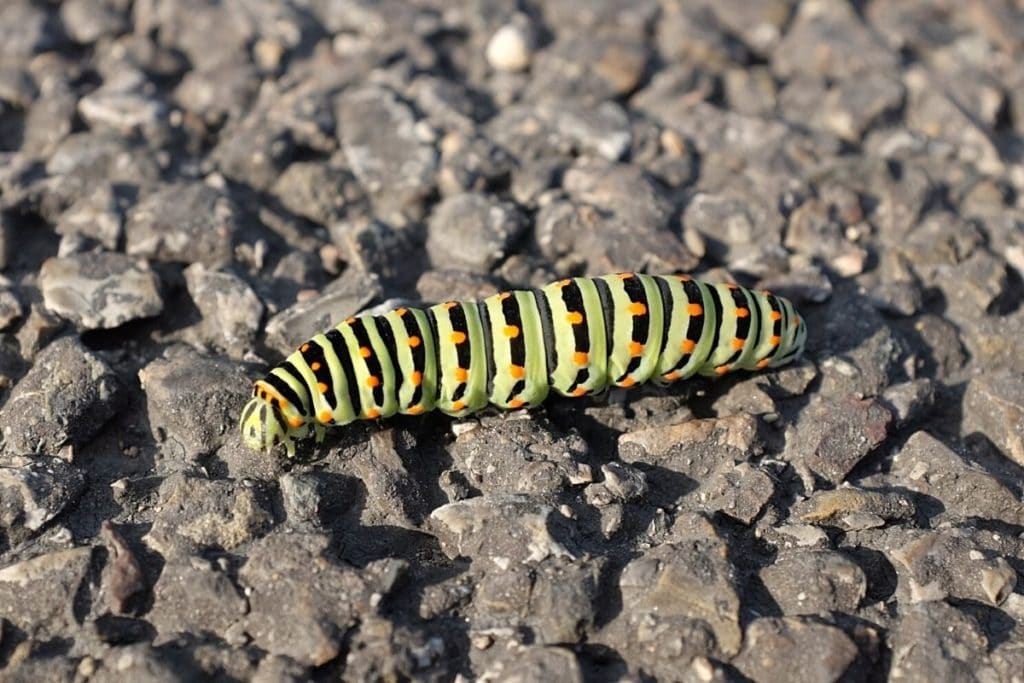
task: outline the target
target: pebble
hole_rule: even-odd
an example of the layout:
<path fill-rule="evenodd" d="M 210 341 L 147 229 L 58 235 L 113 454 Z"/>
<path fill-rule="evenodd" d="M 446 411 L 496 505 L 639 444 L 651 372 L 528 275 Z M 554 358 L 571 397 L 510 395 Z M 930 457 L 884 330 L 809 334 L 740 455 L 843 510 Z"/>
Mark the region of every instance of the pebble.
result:
<path fill-rule="evenodd" d="M 486 58 L 491 67 L 497 70 L 511 72 L 523 71 L 529 67 L 531 56 L 530 38 L 521 27 L 513 24 L 506 24 L 498 29 L 492 36 L 486 47 Z"/>

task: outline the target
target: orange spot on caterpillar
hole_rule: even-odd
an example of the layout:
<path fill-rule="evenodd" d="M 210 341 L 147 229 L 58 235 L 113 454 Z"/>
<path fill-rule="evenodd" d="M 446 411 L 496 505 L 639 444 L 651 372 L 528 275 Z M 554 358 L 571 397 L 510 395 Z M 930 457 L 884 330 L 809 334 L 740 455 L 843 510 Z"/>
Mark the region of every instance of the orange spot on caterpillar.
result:
<path fill-rule="evenodd" d="M 449 302 L 445 302 L 441 305 L 447 310 L 450 310 L 458 305 L 458 302 L 454 301 L 447 301 Z"/>
<path fill-rule="evenodd" d="M 622 280 L 626 280 L 630 279 L 634 277 L 634 273 L 618 273 L 617 276 Z"/>
<path fill-rule="evenodd" d="M 328 390 L 328 386 L 327 384 L 322 382 L 318 382 L 317 387 L 318 391 L 322 394 L 326 394 Z"/>
<path fill-rule="evenodd" d="M 310 364 L 310 369 L 315 372 L 319 370 L 321 367 L 321 363 L 316 361 L 314 361 L 314 362 Z"/>
<path fill-rule="evenodd" d="M 554 284 L 558 287 L 562 288 L 567 286 L 571 284 L 573 280 L 569 279 L 564 279 Z"/>
<path fill-rule="evenodd" d="M 575 352 L 573 355 L 573 361 L 575 365 L 580 366 L 584 366 L 588 364 L 589 360 L 589 354 L 586 352 Z"/>
<path fill-rule="evenodd" d="M 631 302 L 631 303 L 628 309 L 630 313 L 634 316 L 641 316 L 647 314 L 647 309 L 646 305 L 641 302 Z"/>
<path fill-rule="evenodd" d="M 520 333 L 520 327 L 513 325 L 506 325 L 504 328 L 504 335 L 508 338 L 512 339 L 518 337 Z"/>
<path fill-rule="evenodd" d="M 681 345 L 681 351 L 686 354 L 692 353 L 696 345 L 695 341 L 689 339 L 685 339 Z"/>
<path fill-rule="evenodd" d="M 723 375 L 728 373 L 730 369 L 728 365 L 723 365 L 715 368 L 715 372 L 720 375 Z"/>
<path fill-rule="evenodd" d="M 466 342 L 466 334 L 461 331 L 453 331 L 450 337 L 452 342 L 457 345 Z"/>
<path fill-rule="evenodd" d="M 356 318 L 354 317 L 348 317 L 344 322 L 349 325 L 353 324 L 356 320 Z"/>
<path fill-rule="evenodd" d="M 756 363 L 756 367 L 760 369 L 767 367 L 770 363 L 772 359 L 766 358 L 761 360 Z"/>
<path fill-rule="evenodd" d="M 421 343 L 421 340 L 419 336 L 411 336 L 408 340 L 409 347 L 414 348 L 418 347 Z"/>
<path fill-rule="evenodd" d="M 687 306 L 688 315 L 693 316 L 699 316 L 703 315 L 704 310 L 702 304 L 692 303 Z"/>
<path fill-rule="evenodd" d="M 802 318 L 798 315 L 793 318 L 792 327 L 796 327 L 802 323 Z"/>
<path fill-rule="evenodd" d="M 364 346 L 359 348 L 359 353 L 362 358 L 367 359 L 372 356 L 372 350 L 368 347 Z"/>
<path fill-rule="evenodd" d="M 332 414 L 329 410 L 325 410 L 320 413 L 319 418 L 320 422 L 327 424 L 333 420 Z"/>
<path fill-rule="evenodd" d="M 769 343 L 772 346 L 776 346 L 780 343 L 781 339 L 781 337 L 777 335 L 775 335 L 770 338 Z"/>
<path fill-rule="evenodd" d="M 692 278 L 688 275 L 676 275 L 677 279 L 681 282 L 686 282 L 691 281 Z"/>
<path fill-rule="evenodd" d="M 617 386 L 625 388 L 631 387 L 635 385 L 636 381 L 633 377 L 628 376 L 623 379 L 617 383 Z"/>
<path fill-rule="evenodd" d="M 304 424 L 303 417 L 295 416 L 291 418 L 290 417 L 289 422 L 290 426 L 294 428 L 299 428 Z"/>
<path fill-rule="evenodd" d="M 629 351 L 631 356 L 635 357 L 641 355 L 645 346 L 639 342 L 631 341 L 629 345 Z"/>
<path fill-rule="evenodd" d="M 734 283 L 725 283 L 725 287 L 730 290 L 734 290 L 738 289 L 738 285 Z"/>
<path fill-rule="evenodd" d="M 309 343 L 305 343 L 299 348 L 300 352 L 304 353 L 308 351 L 310 347 Z"/>
<path fill-rule="evenodd" d="M 453 375 L 457 381 L 461 383 L 466 381 L 468 377 L 468 370 L 465 368 L 458 367 L 453 370 Z"/>
<path fill-rule="evenodd" d="M 745 307 L 741 307 L 736 310 L 736 316 L 739 318 L 747 318 L 750 314 L 749 309 Z"/>
<path fill-rule="evenodd" d="M 452 405 L 452 410 L 459 411 L 463 410 L 466 406 L 465 402 L 461 400 L 455 401 Z"/>
<path fill-rule="evenodd" d="M 423 405 L 415 405 L 409 407 L 406 412 L 411 415 L 420 415 L 423 411 Z"/>
<path fill-rule="evenodd" d="M 674 381 L 680 378 L 680 373 L 674 370 L 670 372 L 663 375 L 663 379 L 667 381 Z"/>
<path fill-rule="evenodd" d="M 567 322 L 573 325 L 577 325 L 582 323 L 584 319 L 583 314 L 578 311 L 572 311 L 567 313 L 566 318 Z"/>
<path fill-rule="evenodd" d="M 522 407 L 526 402 L 521 399 L 517 398 L 512 400 L 508 402 L 508 407 L 514 409 Z"/>
<path fill-rule="evenodd" d="M 395 314 L 399 317 L 404 317 L 408 311 L 407 310 L 407 309 L 403 307 L 395 310 Z"/>
<path fill-rule="evenodd" d="M 572 395 L 576 397 L 581 397 L 587 393 L 586 387 L 582 386 L 578 386 L 572 391 Z"/>
<path fill-rule="evenodd" d="M 518 365 L 509 365 L 509 371 L 511 376 L 516 379 L 522 379 L 525 375 L 525 367 Z"/>
<path fill-rule="evenodd" d="M 772 321 L 779 321 L 782 317 L 782 315 L 780 311 L 775 310 L 771 311 L 770 316 L 769 316 Z"/>
<path fill-rule="evenodd" d="M 371 388 L 377 388 L 380 384 L 380 378 L 374 375 L 371 375 L 366 378 L 366 385 Z"/>
<path fill-rule="evenodd" d="M 380 411 L 376 408 L 372 408 L 367 410 L 365 414 L 367 419 L 375 419 L 380 416 Z"/>
<path fill-rule="evenodd" d="M 507 299 L 511 296 L 511 292 L 502 292 L 497 295 L 498 302 L 499 301 L 503 301 Z"/>
<path fill-rule="evenodd" d="M 410 376 L 410 380 L 413 386 L 419 386 L 422 381 L 422 373 L 419 371 L 413 371 Z"/>
<path fill-rule="evenodd" d="M 738 350 L 743 348 L 746 340 L 742 338 L 737 338 L 732 339 L 731 346 L 733 350 Z"/>

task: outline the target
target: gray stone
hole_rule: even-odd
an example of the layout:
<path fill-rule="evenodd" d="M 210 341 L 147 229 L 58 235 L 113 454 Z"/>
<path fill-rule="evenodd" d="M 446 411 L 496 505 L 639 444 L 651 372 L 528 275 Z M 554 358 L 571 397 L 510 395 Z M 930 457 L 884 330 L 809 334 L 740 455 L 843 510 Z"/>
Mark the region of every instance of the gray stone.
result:
<path fill-rule="evenodd" d="M 684 500 L 684 504 L 692 509 L 710 512 L 719 512 L 749 526 L 761 512 L 775 494 L 775 484 L 772 477 L 760 467 L 747 463 L 739 463 L 723 462 L 707 479 L 703 481 L 695 492 Z"/>
<path fill-rule="evenodd" d="M 536 55 L 527 93 L 532 100 L 542 96 L 573 98 L 588 105 L 626 95 L 640 86 L 651 49 L 640 39 L 617 32 L 600 33 L 563 34 Z"/>
<path fill-rule="evenodd" d="M 824 127 L 845 140 L 857 143 L 869 129 L 896 116 L 903 105 L 906 93 L 902 84 L 892 72 L 874 71 L 863 76 L 842 81 L 826 95 L 820 117 Z"/>
<path fill-rule="evenodd" d="M 158 139 L 165 134 L 159 129 L 164 126 L 167 114 L 165 106 L 161 101 L 130 86 L 114 84 L 104 86 L 79 99 L 77 110 L 82 119 L 93 129 L 108 128 L 126 136 L 141 132 Z"/>
<path fill-rule="evenodd" d="M 111 612 L 116 615 L 129 614 L 135 611 L 139 598 L 147 587 L 141 566 L 133 550 L 109 520 L 105 520 L 101 525 L 100 534 L 106 546 L 108 558 L 102 574 L 102 591 Z"/>
<path fill-rule="evenodd" d="M 60 217 L 55 228 L 58 233 L 65 236 L 80 235 L 93 239 L 109 251 L 116 251 L 121 240 L 123 232 L 122 228 L 123 218 L 114 187 L 110 184 L 99 184 L 88 194 L 75 201 Z"/>
<path fill-rule="evenodd" d="M 976 621 L 951 605 L 938 601 L 907 606 L 893 631 L 891 639 L 892 654 L 891 679 L 898 681 L 977 680 L 989 643 Z"/>
<path fill-rule="evenodd" d="M 886 439 L 892 419 L 891 413 L 884 405 L 873 399 L 859 400 L 848 398 L 844 400 L 823 399 L 812 402 L 802 413 L 791 435 L 787 437 L 787 455 L 795 461 L 803 463 L 820 476 L 833 484 L 841 483 L 854 467 Z"/>
<path fill-rule="evenodd" d="M 927 601 L 940 601 L 946 599 L 979 601 L 997 607 L 1002 604 L 1013 591 L 1017 583 L 1017 574 L 1004 558 L 982 550 L 974 543 L 968 534 L 960 530 L 919 531 L 912 540 L 890 553 L 900 571 L 900 592 L 901 602 L 910 604 Z"/>
<path fill-rule="evenodd" d="M 0 528 L 3 532 L 9 545 L 15 545 L 35 535 L 42 527 L 65 509 L 75 503 L 83 491 L 85 482 L 82 473 L 76 468 L 57 458 L 46 457 L 33 459 L 17 457 L 7 459 L 7 464 L 0 466 Z"/>
<path fill-rule="evenodd" d="M 211 154 L 210 159 L 225 177 L 266 192 L 274 185 L 283 169 L 291 162 L 295 154 L 295 145 L 285 126 L 269 118 L 264 110 L 271 105 L 264 103 L 277 95 L 273 88 L 263 88 L 259 92 L 260 101 L 256 103 L 250 113 L 227 127 L 220 135 L 218 144 Z"/>
<path fill-rule="evenodd" d="M 212 187 L 199 183 L 183 185 L 170 185 L 147 196 L 128 213 L 125 229 L 127 254 L 163 261 L 201 262 L 211 269 L 231 261 L 233 237 L 239 226 L 238 212 L 230 198 Z"/>
<path fill-rule="evenodd" d="M 239 365 L 220 358 L 203 356 L 186 347 L 174 347 L 164 357 L 153 361 L 141 369 L 138 374 L 145 395 L 150 427 L 162 443 L 161 447 L 165 454 L 176 461 L 191 462 L 211 453 L 228 439 L 240 439 L 237 429 L 238 412 L 251 394 L 251 381 Z"/>
<path fill-rule="evenodd" d="M 339 138 L 351 169 L 365 190 L 384 211 L 400 213 L 414 209 L 433 189 L 437 161 L 436 152 L 432 145 L 422 142 L 417 134 L 415 117 L 411 109 L 397 98 L 393 92 L 377 86 L 366 86 L 347 91 L 338 98 L 336 111 Z"/>
<path fill-rule="evenodd" d="M 882 395 L 882 399 L 890 409 L 894 419 L 893 425 L 897 430 L 927 417 L 936 402 L 936 389 L 935 382 L 927 378 L 921 378 L 914 381 L 891 386 Z"/>
<path fill-rule="evenodd" d="M 117 253 L 85 253 L 64 257 L 52 258 L 43 263 L 40 273 L 40 284 L 45 304 L 49 310 L 69 320 L 80 330 L 111 329 L 131 321 L 154 316 L 162 312 L 163 306 L 158 277 L 144 260 L 136 259 Z"/>
<path fill-rule="evenodd" d="M 975 378 L 969 382 L 964 399 L 964 429 L 980 432 L 992 440 L 1005 456 L 1019 465 L 1024 466 L 1024 380 L 1016 373 L 988 373 Z"/>
<path fill-rule="evenodd" d="M 0 412 L 5 452 L 16 454 L 54 452 L 66 443 L 79 446 L 94 436 L 117 411 L 121 404 L 122 388 L 116 376 L 101 359 L 87 350 L 76 339 L 64 338 L 52 343 L 37 356 L 31 369 L 14 387 Z"/>
<path fill-rule="evenodd" d="M 22 318 L 23 312 L 22 304 L 15 292 L 10 289 L 4 288 L 0 290 L 0 331 L 5 331 L 10 329 Z"/>
<path fill-rule="evenodd" d="M 81 629 L 73 607 L 75 597 L 88 574 L 93 552 L 91 547 L 79 547 L 49 552 L 5 566 L 0 572 L 0 615 L 27 637 L 40 640 L 48 640 L 55 637 L 71 637 Z M 33 596 L 31 600 L 25 600 L 28 595 Z"/>
<path fill-rule="evenodd" d="M 349 171 L 327 163 L 297 161 L 289 165 L 280 175 L 272 188 L 272 192 L 288 210 L 317 224 L 326 225 L 339 218 L 348 208 L 350 204 L 362 202 L 362 191 Z"/>
<path fill-rule="evenodd" d="M 515 683 L 530 681 L 563 681 L 567 683 L 582 683 L 584 679 L 583 669 L 575 654 L 567 648 L 533 645 L 523 647 L 507 660 L 496 662 L 481 675 L 483 680 L 500 681 Z"/>
<path fill-rule="evenodd" d="M 793 513 L 804 521 L 819 525 L 836 525 L 841 527 L 852 528 L 861 523 L 869 516 L 878 520 L 880 526 L 887 522 L 902 522 L 913 518 L 917 510 L 912 500 L 902 493 L 874 491 L 844 486 L 834 490 L 816 492 L 809 498 L 794 506 Z"/>
<path fill-rule="evenodd" d="M 316 298 L 299 302 L 271 317 L 265 327 L 267 344 L 283 355 L 289 354 L 303 342 L 354 315 L 380 296 L 382 290 L 377 277 L 354 268 L 349 269 L 327 287 L 322 295 Z"/>
<path fill-rule="evenodd" d="M 840 553 L 829 551 L 800 551 L 780 557 L 759 572 L 759 576 L 767 591 L 786 616 L 809 615 L 832 612 L 855 612 L 866 594 L 867 582 L 864 573 L 858 565 Z"/>
<path fill-rule="evenodd" d="M 248 603 L 226 573 L 207 560 L 197 557 L 182 557 L 166 562 L 153 591 L 153 603 L 151 618 L 161 640 L 169 640 L 182 634 L 201 632 L 212 634 L 223 638 L 231 626 L 242 619 L 248 611 Z"/>
<path fill-rule="evenodd" d="M 241 358 L 252 348 L 262 320 L 265 308 L 262 302 L 245 281 L 230 272 L 210 271 L 200 263 L 195 263 L 184 270 L 185 279 L 189 294 L 203 318 L 199 328 L 199 337 L 207 344 L 224 351 L 233 358 Z"/>
<path fill-rule="evenodd" d="M 882 312 L 903 317 L 915 315 L 921 308 L 923 304 L 923 293 L 916 283 L 908 281 L 882 283 L 870 289 L 869 296 L 872 304 Z"/>
<path fill-rule="evenodd" d="M 753 620 L 746 629 L 743 651 L 731 662 L 744 675 L 756 681 L 779 682 L 792 680 L 793 671 L 799 671 L 802 678 L 809 681 L 833 682 L 841 680 L 859 654 L 856 645 L 838 628 L 794 617 L 764 617 Z"/>
<path fill-rule="evenodd" d="M 440 268 L 461 268 L 472 272 L 487 273 L 497 263 L 505 257 L 509 248 L 525 228 L 525 220 L 512 204 L 490 200 L 482 194 L 468 193 L 445 198 L 431 215 L 426 246 L 433 265 Z"/>
<path fill-rule="evenodd" d="M 933 519 L 933 523 L 948 521 L 960 522 L 976 518 L 1001 520 L 1011 524 L 1024 524 L 1024 513 L 1018 496 L 1014 491 L 1017 483 L 973 464 L 924 431 L 917 431 L 909 438 L 894 459 L 891 473 L 899 484 L 938 503 L 923 506 Z"/>
<path fill-rule="evenodd" d="M 230 480 L 210 480 L 174 473 L 160 484 L 160 506 L 149 531 L 143 539 L 148 546 L 166 558 L 187 556 L 203 550 L 214 549 L 231 550 L 250 542 L 268 530 L 273 523 L 269 499 L 263 487 Z"/>
<path fill-rule="evenodd" d="M 503 496 L 484 496 L 447 504 L 436 509 L 429 515 L 436 524 L 442 550 L 451 558 L 463 556 L 478 560 L 489 559 L 499 566 L 514 562 L 538 562 L 550 557 L 573 557 L 572 544 L 573 526 L 549 505 L 525 495 L 507 495 Z"/>
<path fill-rule="evenodd" d="M 0 56 L 14 58 L 27 58 L 33 55 L 56 47 L 60 41 L 51 17 L 42 8 L 38 8 L 29 2 L 20 0 L 15 0 L 4 4 L 0 16 Z"/>
<path fill-rule="evenodd" d="M 125 4 L 107 0 L 70 0 L 60 6 L 60 15 L 62 24 L 69 37 L 77 43 L 84 45 L 94 43 L 102 38 L 126 32 L 129 27 L 126 14 L 123 10 Z"/>

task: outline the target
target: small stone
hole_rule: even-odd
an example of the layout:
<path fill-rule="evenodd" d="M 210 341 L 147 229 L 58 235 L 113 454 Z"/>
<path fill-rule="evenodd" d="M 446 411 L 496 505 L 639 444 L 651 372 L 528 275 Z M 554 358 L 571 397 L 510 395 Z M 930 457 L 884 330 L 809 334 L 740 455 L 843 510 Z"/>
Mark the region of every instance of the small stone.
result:
<path fill-rule="evenodd" d="M 56 226 L 57 233 L 65 236 L 82 235 L 94 240 L 110 251 L 116 251 L 121 240 L 123 219 L 114 188 L 111 184 L 100 184 L 87 195 L 76 200 L 60 217 Z"/>
<path fill-rule="evenodd" d="M 791 435 L 787 436 L 787 453 L 797 461 L 801 461 L 829 482 L 837 484 L 844 480 L 854 467 L 886 439 L 892 418 L 888 409 L 875 399 L 858 400 L 849 398 L 842 401 L 824 399 L 812 402 L 801 414 L 800 419 Z"/>
<path fill-rule="evenodd" d="M 245 281 L 229 272 L 210 271 L 200 263 L 194 263 L 183 271 L 189 294 L 203 318 L 200 324 L 200 334 L 205 343 L 223 350 L 234 358 L 241 358 L 252 348 L 262 320 L 265 308 L 262 302 Z"/>
<path fill-rule="evenodd" d="M 175 347 L 140 370 L 138 374 L 145 395 L 150 426 L 160 437 L 162 450 L 175 460 L 189 462 L 211 453 L 228 439 L 240 439 L 237 429 L 238 412 L 251 394 L 251 382 L 240 366 L 220 358 L 203 356 L 187 347 Z"/>
<path fill-rule="evenodd" d="M 10 329 L 14 324 L 20 320 L 23 314 L 23 310 L 21 302 L 12 290 L 4 288 L 0 290 L 0 331 L 5 331 Z"/>
<path fill-rule="evenodd" d="M 199 183 L 186 185 L 170 185 L 147 196 L 128 213 L 125 229 L 126 237 L 125 249 L 128 254 L 163 261 L 200 262 L 213 269 L 231 260 L 234 234 L 240 228 L 236 207 L 228 197 L 212 187 Z"/>
<path fill-rule="evenodd" d="M 4 625 L 5 645 L 12 626 L 27 638 L 42 642 L 76 632 L 80 628 L 78 619 L 71 608 L 75 598 L 88 576 L 94 548 L 86 546 L 44 553 L 25 560 L 17 561 L 0 569 L 0 617 L 9 622 Z"/>
<path fill-rule="evenodd" d="M 275 182 L 272 192 L 288 210 L 313 222 L 325 226 L 341 217 L 350 203 L 359 203 L 362 198 L 362 192 L 351 173 L 344 169 L 338 168 L 331 164 L 298 161 L 289 165 Z"/>
<path fill-rule="evenodd" d="M 558 681 L 568 683 L 583 683 L 584 679 L 583 668 L 573 651 L 567 648 L 535 645 L 522 648 L 504 661 L 499 661 L 483 673 L 480 680 L 503 681 L 511 683 L 522 681 Z"/>
<path fill-rule="evenodd" d="M 459 268 L 478 273 L 487 273 L 507 255 L 507 251 L 527 226 L 525 220 L 512 204 L 494 201 L 480 194 L 468 193 L 445 198 L 437 207 L 430 220 L 426 248 L 435 267 Z"/>
<path fill-rule="evenodd" d="M 76 339 L 66 337 L 51 343 L 37 356 L 31 369 L 14 387 L 0 412 L 5 452 L 14 454 L 53 452 L 69 442 L 78 447 L 95 435 L 120 407 L 123 389 L 116 376 L 100 358 L 84 348 Z"/>
<path fill-rule="evenodd" d="M 890 676 L 893 681 L 914 680 L 938 681 L 943 680 L 972 680 L 982 668 L 982 664 L 987 658 L 988 642 L 977 622 L 962 611 L 942 601 L 906 605 L 891 635 L 892 658 Z"/>
<path fill-rule="evenodd" d="M 205 549 L 218 548 L 229 551 L 262 535 L 272 526 L 273 518 L 267 493 L 260 488 L 229 480 L 209 480 L 174 473 L 160 484 L 160 501 L 158 510 L 150 530 L 143 539 L 148 546 L 167 558 L 190 555 Z"/>
<path fill-rule="evenodd" d="M 895 429 L 900 429 L 927 416 L 934 405 L 936 400 L 936 387 L 935 382 L 928 378 L 920 378 L 913 381 L 895 385 L 886 389 L 882 395 L 882 399 L 893 413 Z"/>
<path fill-rule="evenodd" d="M 57 458 L 46 457 L 33 459 L 17 457 L 7 459 L 0 469 L 0 527 L 9 545 L 16 545 L 36 535 L 45 524 L 78 499 L 84 488 L 84 477 L 78 469 Z"/>
<path fill-rule="evenodd" d="M 725 462 L 707 479 L 703 481 L 693 495 L 688 497 L 686 504 L 696 509 L 712 512 L 720 512 L 746 525 L 750 525 L 761 512 L 774 495 L 775 487 L 772 477 L 760 468 L 749 463 L 739 463 Z"/>
<path fill-rule="evenodd" d="M 118 253 L 84 253 L 66 257 L 51 258 L 43 263 L 40 273 L 40 284 L 46 308 L 72 322 L 79 330 L 111 329 L 131 321 L 159 314 L 163 308 L 158 278 L 145 261 L 128 257 Z"/>
<path fill-rule="evenodd" d="M 855 612 L 866 594 L 867 581 L 864 573 L 858 565 L 841 554 L 833 551 L 812 550 L 792 553 L 779 558 L 759 572 L 759 576 L 767 591 L 786 616 L 809 615 L 832 612 Z"/>
<path fill-rule="evenodd" d="M 747 626 L 743 649 L 732 663 L 745 676 L 757 681 L 776 682 L 791 680 L 794 671 L 799 671 L 801 676 L 814 681 L 840 681 L 859 654 L 857 647 L 841 629 L 796 617 L 762 617 L 754 620 Z"/>
<path fill-rule="evenodd" d="M 912 282 L 889 282 L 880 284 L 870 289 L 869 296 L 871 301 L 880 311 L 893 315 L 905 317 L 915 315 L 921 308 L 923 304 L 923 294 L 918 286 Z"/>
<path fill-rule="evenodd" d="M 794 506 L 793 511 L 801 520 L 819 525 L 839 524 L 847 527 L 846 520 L 855 515 L 872 515 L 883 521 L 900 522 L 912 519 L 916 513 L 916 508 L 913 502 L 906 496 L 897 492 L 892 493 L 866 490 L 845 486 L 834 490 L 815 492 L 810 498 Z"/>
<path fill-rule="evenodd" d="M 1024 465 L 1024 380 L 1016 373 L 987 373 L 973 379 L 969 382 L 964 399 L 964 427 L 966 431 L 978 431 L 989 437 L 1007 458 L 1020 465 Z"/>
<path fill-rule="evenodd" d="M 248 603 L 228 576 L 206 560 L 196 557 L 184 557 L 170 560 L 164 565 L 159 579 L 153 589 L 153 606 L 148 615 L 162 640 L 169 640 L 179 635 L 197 631 L 203 631 L 224 637 L 230 627 L 242 619 L 248 610 Z"/>
<path fill-rule="evenodd" d="M 81 45 L 91 44 L 106 36 L 113 36 L 130 29 L 126 14 L 119 11 L 116 3 L 99 0 L 70 0 L 60 6 L 60 14 L 62 25 L 72 40 Z"/>
<path fill-rule="evenodd" d="M 132 550 L 113 524 L 105 519 L 100 528 L 100 534 L 107 548 L 108 561 L 103 570 L 102 584 L 111 613 L 119 615 L 133 613 L 137 607 L 135 599 L 145 590 L 146 585 L 142 569 L 137 558 Z"/>
<path fill-rule="evenodd" d="M 522 28 L 515 24 L 506 24 L 498 29 L 492 36 L 486 47 L 486 57 L 492 68 L 500 71 L 515 72 L 525 70 L 530 65 L 531 53 L 530 38 Z"/>

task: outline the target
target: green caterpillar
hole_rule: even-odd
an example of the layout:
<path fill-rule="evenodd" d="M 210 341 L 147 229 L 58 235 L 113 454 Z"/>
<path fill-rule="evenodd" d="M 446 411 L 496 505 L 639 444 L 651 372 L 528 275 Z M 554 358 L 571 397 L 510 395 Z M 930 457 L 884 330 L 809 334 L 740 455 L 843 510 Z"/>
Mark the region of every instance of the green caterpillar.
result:
<path fill-rule="evenodd" d="M 736 369 L 753 370 L 782 365 L 801 355 L 806 339 L 806 326 L 789 301 L 767 292 L 757 292 L 732 284 L 706 284 L 685 276 L 623 274 L 565 279 L 540 289 L 504 292 L 480 301 L 446 302 L 427 309 L 400 308 L 378 316 L 365 315 L 349 319 L 304 344 L 254 385 L 253 399 L 243 408 L 240 424 L 243 439 L 250 448 L 267 451 L 282 443 L 291 457 L 295 454 L 295 440 L 314 433 L 320 442 L 326 427 L 401 414 L 415 415 L 436 409 L 453 416 L 464 416 L 491 404 L 508 410 L 539 405 L 552 390 L 564 396 L 583 396 L 612 386 L 629 387 L 650 380 L 664 384 L 699 374 L 720 375 Z"/>

